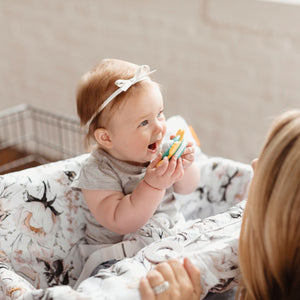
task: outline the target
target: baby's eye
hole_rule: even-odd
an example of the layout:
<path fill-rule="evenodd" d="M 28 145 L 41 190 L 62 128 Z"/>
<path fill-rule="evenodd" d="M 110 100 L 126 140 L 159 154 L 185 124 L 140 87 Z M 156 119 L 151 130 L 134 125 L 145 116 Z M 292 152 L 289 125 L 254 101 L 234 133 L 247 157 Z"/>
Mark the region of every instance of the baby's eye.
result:
<path fill-rule="evenodd" d="M 148 124 L 148 120 L 144 120 L 139 126 L 140 127 L 146 126 Z"/>

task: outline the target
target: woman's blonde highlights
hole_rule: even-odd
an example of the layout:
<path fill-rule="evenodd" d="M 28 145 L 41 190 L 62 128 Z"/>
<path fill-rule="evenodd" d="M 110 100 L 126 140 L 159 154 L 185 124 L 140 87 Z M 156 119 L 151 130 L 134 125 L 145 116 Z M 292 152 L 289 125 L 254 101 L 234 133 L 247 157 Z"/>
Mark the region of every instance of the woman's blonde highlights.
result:
<path fill-rule="evenodd" d="M 292 299 L 295 292 L 299 291 L 300 269 L 300 255 L 299 251 L 300 235 L 300 188 L 300 111 L 294 110 L 281 115 L 274 123 L 259 157 L 259 159 L 251 185 L 242 225 L 239 248 L 240 266 L 242 274 L 242 279 L 236 299 L 252 300 L 257 299 Z"/>

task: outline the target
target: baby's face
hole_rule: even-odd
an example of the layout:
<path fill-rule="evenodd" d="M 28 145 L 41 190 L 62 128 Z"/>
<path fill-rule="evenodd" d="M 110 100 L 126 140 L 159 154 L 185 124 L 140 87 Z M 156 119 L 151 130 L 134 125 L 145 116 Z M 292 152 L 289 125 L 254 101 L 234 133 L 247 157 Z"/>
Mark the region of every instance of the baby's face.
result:
<path fill-rule="evenodd" d="M 134 164 L 143 164 L 147 163 L 155 158 L 159 150 L 166 131 L 166 124 L 163 112 L 163 99 L 159 87 L 153 83 L 149 83 L 145 88 L 137 90 L 136 93 L 125 101 L 113 115 L 109 127 L 110 135 L 113 147 L 109 150 L 110 154 L 119 159 Z"/>

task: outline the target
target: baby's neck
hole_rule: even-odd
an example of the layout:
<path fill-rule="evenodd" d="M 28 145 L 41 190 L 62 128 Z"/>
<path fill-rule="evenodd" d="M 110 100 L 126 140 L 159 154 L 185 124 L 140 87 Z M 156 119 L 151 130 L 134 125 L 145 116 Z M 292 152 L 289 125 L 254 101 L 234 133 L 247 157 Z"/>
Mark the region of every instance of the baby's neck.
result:
<path fill-rule="evenodd" d="M 150 161 L 148 162 L 143 163 L 135 161 L 133 161 L 123 160 L 118 157 L 117 157 L 112 153 L 110 153 L 112 152 L 108 150 L 110 149 L 104 149 L 106 148 L 99 147 L 100 150 L 101 148 L 101 150 L 106 152 L 107 153 L 111 156 L 118 160 L 128 164 L 136 166 L 147 167 L 149 165 Z"/>

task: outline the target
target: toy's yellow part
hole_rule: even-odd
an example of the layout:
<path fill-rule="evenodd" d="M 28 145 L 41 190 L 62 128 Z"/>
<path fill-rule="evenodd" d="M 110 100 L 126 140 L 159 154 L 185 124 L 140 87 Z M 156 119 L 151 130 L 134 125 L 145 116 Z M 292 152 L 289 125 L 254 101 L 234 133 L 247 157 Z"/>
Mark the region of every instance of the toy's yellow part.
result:
<path fill-rule="evenodd" d="M 178 140 L 172 144 L 172 145 L 169 150 L 169 152 L 167 158 L 170 159 L 176 152 L 180 146 L 183 140 L 185 131 L 181 129 L 179 129 L 176 134 L 176 138 L 178 136 L 180 136 L 179 140 Z M 163 160 L 162 160 L 155 166 L 157 167 L 161 164 Z"/>
<path fill-rule="evenodd" d="M 180 138 L 179 140 L 182 141 L 183 140 L 185 131 L 181 129 L 179 129 L 176 134 L 177 137 L 179 134 Z"/>
<path fill-rule="evenodd" d="M 181 141 L 176 141 L 178 142 L 174 142 L 172 146 L 170 147 L 168 156 L 166 157 L 169 159 L 173 156 L 179 147 L 181 143 Z M 161 164 L 163 160 L 162 160 L 155 166 L 157 167 Z"/>
<path fill-rule="evenodd" d="M 174 155 L 181 143 L 179 140 L 178 142 L 174 142 L 174 144 L 170 147 L 168 158 L 169 159 Z"/>

